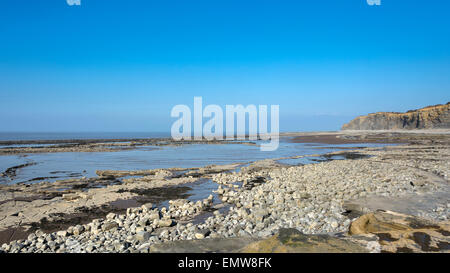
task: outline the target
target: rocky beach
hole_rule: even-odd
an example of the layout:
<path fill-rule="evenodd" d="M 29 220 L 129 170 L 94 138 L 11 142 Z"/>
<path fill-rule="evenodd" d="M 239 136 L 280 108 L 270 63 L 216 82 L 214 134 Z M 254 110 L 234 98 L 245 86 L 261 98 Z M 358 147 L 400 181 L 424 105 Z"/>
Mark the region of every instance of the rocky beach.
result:
<path fill-rule="evenodd" d="M 348 143 L 348 147 L 324 154 L 301 155 L 229 164 L 187 168 L 169 168 L 145 170 L 98 170 L 95 177 L 84 177 L 47 182 L 6 184 L 0 185 L 0 226 L 1 252 L 77 252 L 118 252 L 122 253 L 153 252 L 450 252 L 450 218 L 450 133 L 444 130 L 396 132 L 372 131 L 320 133 L 300 133 L 284 134 L 292 142 L 319 143 Z M 283 160 L 298 160 L 306 157 L 311 158 L 310 163 L 284 164 Z M 388 146 L 359 147 L 358 143 L 396 143 Z M 202 189 L 196 199 L 187 197 L 191 188 Z"/>
<path fill-rule="evenodd" d="M 373 0 L 345 1 L 110 1 L 64 0 L 60 1 L 2 1 L 0 19 L 0 258 L 14 268 L 39 267 L 62 269 L 54 260 L 77 271 L 110 265 L 129 271 L 134 265 L 151 271 L 161 267 L 172 272 L 261 272 L 318 269 L 327 271 L 363 269 L 359 264 L 376 271 L 403 270 L 420 265 L 445 267 L 444 259 L 450 250 L 450 1 L 395 1 Z"/>

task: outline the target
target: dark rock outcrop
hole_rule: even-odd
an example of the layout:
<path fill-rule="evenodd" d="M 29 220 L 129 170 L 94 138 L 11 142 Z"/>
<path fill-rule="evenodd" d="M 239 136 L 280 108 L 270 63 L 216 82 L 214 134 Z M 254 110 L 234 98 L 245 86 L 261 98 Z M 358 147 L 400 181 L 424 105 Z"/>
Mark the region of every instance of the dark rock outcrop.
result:
<path fill-rule="evenodd" d="M 405 113 L 389 112 L 379 112 L 357 117 L 348 123 L 342 126 L 342 130 L 401 130 L 424 129 L 439 129 L 450 128 L 450 102 L 444 105 L 438 105 L 430 106 L 415 110 L 411 110 Z"/>

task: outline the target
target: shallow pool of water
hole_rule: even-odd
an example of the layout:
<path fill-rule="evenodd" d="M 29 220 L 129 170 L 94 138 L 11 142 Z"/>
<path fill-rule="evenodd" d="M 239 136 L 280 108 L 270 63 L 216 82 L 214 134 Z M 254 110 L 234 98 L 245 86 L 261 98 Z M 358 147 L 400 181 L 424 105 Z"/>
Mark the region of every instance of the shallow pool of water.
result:
<path fill-rule="evenodd" d="M 385 144 L 332 145 L 311 145 L 300 143 L 291 143 L 282 138 L 278 149 L 272 152 L 260 151 L 259 145 L 233 144 L 193 144 L 178 146 L 147 147 L 135 147 L 135 149 L 112 152 L 77 152 L 28 154 L 24 155 L 0 155 L 0 173 L 8 168 L 22 164 L 32 162 L 37 164 L 18 169 L 13 179 L 7 179 L 7 183 L 27 182 L 31 181 L 38 182 L 43 180 L 52 181 L 73 177 L 91 177 L 96 176 L 95 171 L 108 169 L 117 170 L 135 170 L 176 167 L 199 167 L 212 164 L 224 164 L 253 161 L 271 158 L 290 157 L 299 155 L 322 154 L 337 151 L 344 147 L 370 147 L 381 146 Z M 308 160 L 304 163 L 313 163 Z M 36 178 L 43 178 L 37 181 Z"/>

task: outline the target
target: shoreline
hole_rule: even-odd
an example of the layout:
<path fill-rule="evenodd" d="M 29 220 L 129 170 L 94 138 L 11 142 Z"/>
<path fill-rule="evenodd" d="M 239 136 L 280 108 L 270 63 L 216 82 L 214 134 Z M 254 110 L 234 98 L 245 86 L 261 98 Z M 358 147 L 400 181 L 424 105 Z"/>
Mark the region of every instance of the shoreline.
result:
<path fill-rule="evenodd" d="M 233 144 L 256 145 L 254 141 L 242 141 L 249 139 L 246 135 L 243 140 L 241 137 L 234 140 L 186 140 L 176 141 L 169 137 L 139 138 L 111 138 L 71 139 L 27 140 L 0 140 L 0 155 L 11 155 L 31 153 L 49 153 L 72 152 L 114 152 L 134 149 L 141 146 L 153 146 L 156 148 L 162 146 L 177 146 L 193 144 Z M 291 143 L 343 144 L 361 144 L 365 143 L 392 144 L 401 144 L 410 143 L 411 139 L 420 140 L 431 137 L 438 138 L 444 138 L 450 135 L 450 130 L 440 129 L 432 130 L 394 130 L 390 131 L 386 130 L 361 131 L 353 130 L 340 131 L 296 132 L 286 132 L 280 133 L 280 138 L 288 138 Z"/>
<path fill-rule="evenodd" d="M 249 142 L 237 140 L 186 140 L 176 141 L 169 138 L 151 138 L 147 139 L 90 139 L 56 140 L 47 140 L 15 141 L 0 141 L 0 145 L 4 146 L 0 148 L 0 155 L 12 155 L 32 153 L 53 153 L 76 152 L 113 152 L 136 149 L 138 147 L 152 146 L 156 149 L 163 146 L 177 146 L 195 144 L 233 144 L 256 145 L 252 142 Z M 22 145 L 24 146 L 14 147 L 14 145 Z"/>
<path fill-rule="evenodd" d="M 183 241 L 190 239 L 242 237 L 264 238 L 276 233 L 276 231 L 283 227 L 295 227 L 306 234 L 347 232 L 352 221 L 349 217 L 343 215 L 344 202 L 354 201 L 352 204 L 355 208 L 358 198 L 366 198 L 366 195 L 383 196 L 388 199 L 394 197 L 398 199 L 397 194 L 418 194 L 416 186 L 411 186 L 409 182 L 413 180 L 415 185 L 422 184 L 430 194 L 442 189 L 448 198 L 449 193 L 446 183 L 448 184 L 449 163 L 449 140 L 445 134 L 439 137 L 417 134 L 415 138 L 410 138 L 410 134 L 402 136 L 410 140 L 409 144 L 384 148 L 360 148 L 331 154 L 354 152 L 371 156 L 359 159 L 330 160 L 304 166 L 288 166 L 277 163 L 276 159 L 253 162 L 245 165 L 244 163 L 229 166 L 207 166 L 202 168 L 172 168 L 172 169 L 151 170 L 147 172 L 98 172 L 100 180 L 108 181 L 104 188 L 88 188 L 88 190 L 61 195 L 48 200 L 57 201 L 63 204 L 75 204 L 77 201 L 85 204 L 105 204 L 105 199 L 111 202 L 119 200 L 130 200 L 140 195 L 136 193 L 140 186 L 143 189 L 155 188 L 155 185 L 159 185 L 161 189 L 196 182 L 200 179 L 211 179 L 220 185 L 216 194 L 223 204 L 231 204 L 228 214 L 221 212 L 205 219 L 205 222 L 193 225 L 184 224 L 177 215 L 185 213 L 190 219 L 207 211 L 217 211 L 219 205 L 208 197 L 201 200 L 200 202 L 174 201 L 166 209 L 156 208 L 153 205 L 142 204 L 151 208 L 122 209 L 122 213 L 111 215 L 111 212 L 105 212 L 103 216 L 110 215 L 95 222 L 101 226 L 115 221 L 113 234 L 128 234 L 130 246 L 123 249 L 94 248 L 90 251 L 86 247 L 65 249 L 64 251 L 102 252 L 131 250 L 136 251 L 142 248 L 143 243 L 136 238 L 144 234 L 147 239 L 154 238 L 150 244 L 163 243 L 168 240 Z M 334 195 L 333 199 L 343 200 L 335 203 L 336 200 L 324 201 L 329 203 L 320 210 L 334 208 L 322 223 L 321 216 L 306 215 L 308 225 L 299 217 L 299 222 L 286 222 L 288 219 L 296 219 L 300 213 L 309 211 L 308 207 L 297 207 L 305 202 L 315 204 L 310 195 L 315 195 L 318 189 L 316 184 L 305 184 L 303 197 L 301 191 L 296 198 L 295 195 L 299 190 L 290 190 L 286 193 L 289 199 L 283 198 L 280 204 L 283 205 L 282 210 L 293 216 L 278 215 L 267 204 L 261 212 L 261 206 L 253 201 L 251 205 L 240 200 L 266 200 L 263 198 L 265 190 L 268 186 L 269 192 L 285 191 L 287 186 L 296 189 L 299 172 L 320 180 L 320 185 L 328 185 L 319 193 L 328 197 L 330 188 L 336 187 L 339 198 Z M 46 235 L 39 230 L 27 235 L 33 237 L 32 234 L 38 237 L 55 237 L 55 240 L 65 241 L 80 237 L 91 235 L 93 222 L 75 225 L 62 237 L 55 232 Z M 23 242 L 13 242 L 1 248 L 41 251 L 41 248 L 37 248 L 34 239 L 22 240 Z M 354 199 L 353 189 L 347 188 L 350 185 L 341 184 L 341 180 L 337 180 L 332 185 L 330 181 L 342 176 L 344 180 L 357 179 L 365 191 L 356 193 L 356 201 Z M 442 180 L 440 184 L 435 181 L 436 177 L 424 177 L 429 171 L 410 169 L 406 165 L 419 161 L 423 166 L 429 166 L 431 174 L 442 173 L 438 175 Z M 158 221 L 155 219 L 143 226 L 134 220 L 132 214 L 139 215 L 139 219 L 149 214 L 158 212 Z M 391 180 L 372 189 L 364 180 L 373 171 L 376 180 Z M 434 215 L 430 211 L 424 215 L 432 220 L 440 220 L 440 217 L 447 216 L 448 207 L 442 213 Z M 233 225 L 234 218 L 251 224 L 237 230 Z M 119 184 L 107 184 L 122 176 L 141 176 L 131 177 Z M 15 203 L 38 203 L 45 206 L 45 200 L 22 201 L 16 200 Z M 86 182 L 95 184 L 100 181 L 77 181 L 74 185 L 86 187 Z M 372 209 L 390 203 L 371 201 Z M 43 250 L 52 252 L 62 248 L 52 249 L 53 243 L 49 246 L 48 243 Z M 108 230 L 95 231 L 96 235 L 112 233 Z M 344 175 L 341 173 L 345 169 L 354 176 Z M 232 230 L 232 234 L 222 233 L 220 230 Z M 126 223 L 135 224 L 134 228 L 127 227 Z M 17 187 L 15 191 L 17 194 L 24 190 Z M 291 207 L 286 204 L 293 202 L 298 205 Z M 143 251 L 149 251 L 150 245 L 145 246 Z M 45 185 L 41 190 L 46 187 L 51 189 L 52 185 Z M 428 200 L 430 205 L 441 205 L 441 204 L 431 204 L 434 201 Z M 239 172 L 230 172 L 240 167 Z M 389 187 L 387 196 L 384 187 Z M 264 223 L 263 226 L 258 226 L 259 221 Z M 414 158 L 418 154 L 424 158 Z M 64 187 L 64 183 L 54 186 Z M 118 194 L 119 189 L 127 189 Z M 329 173 L 327 180 L 323 176 Z M 32 243 L 29 248 L 23 246 Z M 73 229 L 84 230 L 73 232 Z M 192 214 L 185 211 L 193 210 Z M 273 199 L 275 205 L 278 199 Z M 241 181 L 239 184 L 231 182 Z M 432 142 L 434 146 L 427 145 Z M 350 192 L 345 192 L 346 187 Z"/>

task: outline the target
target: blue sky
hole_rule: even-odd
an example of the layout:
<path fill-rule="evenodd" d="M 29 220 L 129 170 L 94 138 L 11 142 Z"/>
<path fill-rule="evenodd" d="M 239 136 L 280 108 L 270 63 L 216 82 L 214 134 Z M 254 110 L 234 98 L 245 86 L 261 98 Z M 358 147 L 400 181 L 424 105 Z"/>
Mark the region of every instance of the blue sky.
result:
<path fill-rule="evenodd" d="M 382 0 L 382 6 L 368 6 L 365 0 L 276 1 L 258 0 L 251 1 L 241 0 L 166 0 L 162 1 L 140 0 L 81 0 L 81 6 L 68 6 L 65 0 L 39 1 L 3 0 L 0 9 L 0 131 L 169 131 L 174 119 L 170 118 L 170 109 L 177 104 L 193 105 L 193 96 L 202 96 L 204 104 L 280 104 L 280 126 L 282 131 L 337 130 L 345 122 L 358 115 L 379 111 L 404 111 L 428 105 L 450 102 L 450 2 L 445 0 Z"/>

